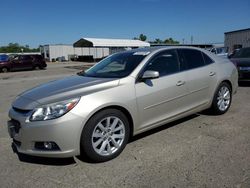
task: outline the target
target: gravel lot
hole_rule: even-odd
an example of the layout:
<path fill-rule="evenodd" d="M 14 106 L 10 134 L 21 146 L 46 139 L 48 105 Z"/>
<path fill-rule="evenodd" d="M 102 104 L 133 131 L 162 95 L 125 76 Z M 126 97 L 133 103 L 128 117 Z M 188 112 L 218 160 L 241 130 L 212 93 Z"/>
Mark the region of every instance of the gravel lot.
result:
<path fill-rule="evenodd" d="M 36 85 L 76 73 L 78 68 L 87 65 L 83 63 L 50 63 L 47 70 L 4 73 L 0 74 L 0 180 L 0 187 L 94 187 L 177 187 L 223 187 L 250 188 L 250 83 L 243 83 L 234 97 L 231 108 L 225 115 L 219 116 L 212 116 L 201 113 L 183 119 L 163 126 L 135 137 L 131 141 L 119 157 L 111 161 L 97 164 L 90 163 L 86 160 L 77 158 L 61 159 L 52 159 L 24 156 L 15 154 L 11 146 L 11 140 L 8 135 L 7 130 L 8 110 L 16 95 L 23 91 Z"/>

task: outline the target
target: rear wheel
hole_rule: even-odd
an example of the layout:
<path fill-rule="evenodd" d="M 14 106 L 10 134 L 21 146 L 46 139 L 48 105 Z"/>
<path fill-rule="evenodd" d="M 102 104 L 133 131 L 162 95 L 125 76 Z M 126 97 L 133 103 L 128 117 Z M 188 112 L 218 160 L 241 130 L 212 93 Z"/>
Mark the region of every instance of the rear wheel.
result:
<path fill-rule="evenodd" d="M 4 67 L 0 70 L 4 73 L 7 73 L 8 72 L 8 68 Z"/>
<path fill-rule="evenodd" d="M 40 66 L 39 65 L 35 65 L 33 69 L 36 70 L 40 70 Z"/>
<path fill-rule="evenodd" d="M 82 154 L 86 156 L 93 161 L 98 162 L 102 162 L 110 160 L 118 156 L 122 151 L 125 147 L 128 141 L 129 135 L 129 123 L 127 118 L 121 111 L 114 109 L 107 109 L 96 114 L 91 118 L 85 126 L 82 133 L 81 140 L 81 144 Z"/>
<path fill-rule="evenodd" d="M 211 109 L 211 112 L 218 115 L 223 114 L 227 112 L 231 104 L 232 98 L 232 90 L 229 84 L 225 82 L 222 82 L 219 86 L 214 96 L 212 105 L 210 111 Z"/>

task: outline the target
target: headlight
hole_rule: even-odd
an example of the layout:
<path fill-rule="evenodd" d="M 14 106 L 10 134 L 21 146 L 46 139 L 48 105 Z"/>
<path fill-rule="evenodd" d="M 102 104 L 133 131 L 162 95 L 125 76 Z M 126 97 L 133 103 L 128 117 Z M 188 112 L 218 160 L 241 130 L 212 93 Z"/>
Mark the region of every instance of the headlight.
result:
<path fill-rule="evenodd" d="M 50 104 L 36 108 L 37 109 L 34 109 L 32 114 L 30 117 L 30 121 L 41 121 L 54 119 L 58 118 L 62 116 L 74 108 L 80 99 L 81 98 L 76 98 L 74 99 L 68 100 L 51 104 Z"/>

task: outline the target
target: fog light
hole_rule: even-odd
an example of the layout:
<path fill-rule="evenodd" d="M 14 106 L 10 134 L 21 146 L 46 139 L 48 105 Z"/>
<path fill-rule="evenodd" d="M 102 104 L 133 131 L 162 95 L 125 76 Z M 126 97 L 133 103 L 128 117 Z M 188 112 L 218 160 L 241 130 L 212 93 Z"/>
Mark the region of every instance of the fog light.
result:
<path fill-rule="evenodd" d="M 46 141 L 44 142 L 35 142 L 35 149 L 40 150 L 55 151 L 56 151 L 60 150 L 59 146 L 54 142 Z"/>
<path fill-rule="evenodd" d="M 51 150 L 53 147 L 53 143 L 51 142 L 44 142 L 44 148 L 49 149 L 47 150 Z"/>

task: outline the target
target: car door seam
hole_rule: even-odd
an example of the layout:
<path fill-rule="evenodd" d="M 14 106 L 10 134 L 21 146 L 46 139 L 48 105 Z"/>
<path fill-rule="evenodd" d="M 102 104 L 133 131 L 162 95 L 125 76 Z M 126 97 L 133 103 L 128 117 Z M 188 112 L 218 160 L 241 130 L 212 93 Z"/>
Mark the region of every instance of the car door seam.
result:
<path fill-rule="evenodd" d="M 163 101 L 152 105 L 150 105 L 144 108 L 144 110 L 146 110 L 154 107 L 160 105 L 171 101 L 176 99 L 181 98 L 189 94 L 188 92 L 188 94 L 180 95 L 176 97 L 166 100 Z"/>

